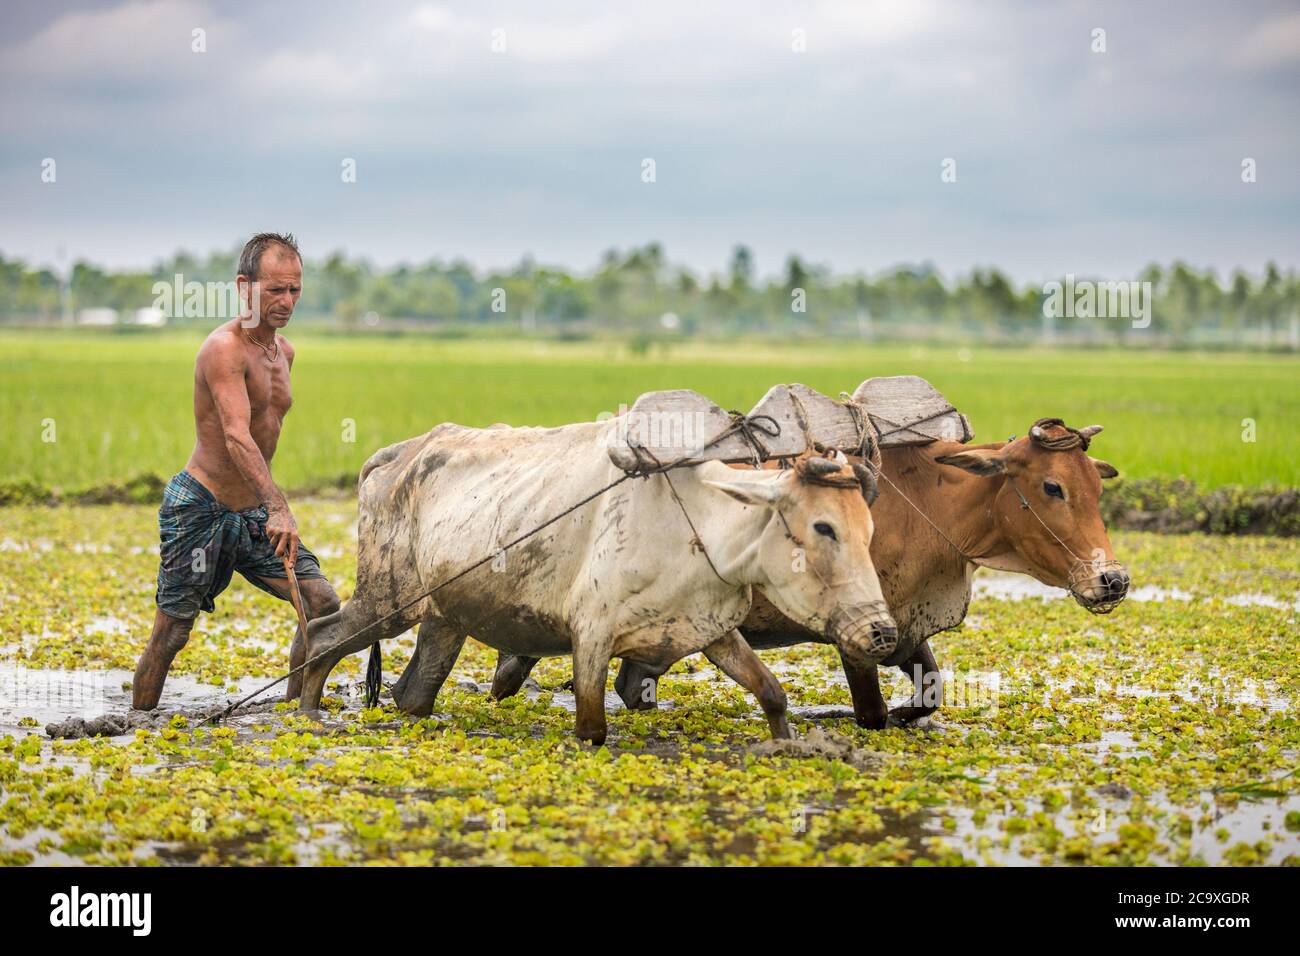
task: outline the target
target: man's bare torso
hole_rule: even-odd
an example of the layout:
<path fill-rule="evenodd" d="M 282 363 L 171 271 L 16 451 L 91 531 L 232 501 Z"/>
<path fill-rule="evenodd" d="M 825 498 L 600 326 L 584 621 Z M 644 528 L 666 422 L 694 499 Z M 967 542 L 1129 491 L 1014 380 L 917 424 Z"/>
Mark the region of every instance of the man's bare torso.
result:
<path fill-rule="evenodd" d="M 273 362 L 267 352 L 245 337 L 237 319 L 225 323 L 211 333 L 200 348 L 196 362 L 194 385 L 194 409 L 196 424 L 196 444 L 185 469 L 210 490 L 219 502 L 234 510 L 252 507 L 260 503 L 259 497 L 244 479 L 227 449 L 225 433 L 207 378 L 208 371 L 215 371 L 218 363 L 232 363 L 242 360 L 249 407 L 249 433 L 269 465 L 275 452 L 283 421 L 292 404 L 290 374 L 294 352 L 288 340 L 279 337 L 279 353 Z"/>

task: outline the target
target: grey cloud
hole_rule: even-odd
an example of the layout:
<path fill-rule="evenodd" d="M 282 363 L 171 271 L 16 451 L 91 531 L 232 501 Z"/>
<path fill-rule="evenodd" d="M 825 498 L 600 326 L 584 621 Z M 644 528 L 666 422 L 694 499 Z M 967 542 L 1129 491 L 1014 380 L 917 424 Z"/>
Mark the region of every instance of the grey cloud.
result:
<path fill-rule="evenodd" d="M 950 273 L 993 263 L 1026 280 L 1057 271 L 1135 271 L 1147 261 L 1184 257 L 1223 269 L 1300 260 L 1294 220 L 1300 208 L 1295 19 L 1287 5 L 943 3 L 598 4 L 428 3 L 235 5 L 185 2 L 100 4 L 17 18 L 0 33 L 0 209 L 0 251 L 47 260 L 60 242 L 73 253 L 115 264 L 144 264 L 176 247 L 227 247 L 275 211 L 276 224 L 381 261 L 465 254 L 486 266 L 511 262 L 523 253 L 575 267 L 591 265 L 606 246 L 661 239 L 671 256 L 705 267 L 719 267 L 734 241 L 749 241 L 768 270 L 793 250 L 843 271 L 930 259 Z M 47 188 L 36 179 L 43 155 L 60 159 L 60 183 Z M 1237 173 L 1244 156 L 1258 158 L 1261 181 L 1246 188 Z M 342 157 L 357 158 L 360 181 L 344 187 L 337 174 Z M 659 163 L 656 185 L 639 182 L 639 161 L 649 155 Z M 189 30 L 208 30 L 208 53 L 190 53 Z M 958 183 L 940 184 L 939 162 L 958 161 Z M 1107 29 L 1107 53 L 1090 52 L 1090 30 Z M 806 30 L 808 53 L 791 52 L 794 29 Z M 490 50 L 496 29 L 505 30 L 506 53 Z"/>

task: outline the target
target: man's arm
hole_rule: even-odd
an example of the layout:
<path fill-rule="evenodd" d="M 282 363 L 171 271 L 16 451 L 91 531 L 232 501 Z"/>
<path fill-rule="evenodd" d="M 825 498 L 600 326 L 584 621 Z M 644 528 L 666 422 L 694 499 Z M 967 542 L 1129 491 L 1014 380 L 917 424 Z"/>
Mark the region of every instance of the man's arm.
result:
<path fill-rule="evenodd" d="M 297 526 L 283 494 L 273 480 L 267 462 L 252 437 L 249 429 L 250 407 L 245 379 L 246 357 L 240 343 L 216 341 L 200 355 L 200 368 L 217 410 L 228 454 L 242 476 L 268 510 L 267 533 L 278 556 L 287 556 L 291 563 L 295 561 L 298 543 Z"/>

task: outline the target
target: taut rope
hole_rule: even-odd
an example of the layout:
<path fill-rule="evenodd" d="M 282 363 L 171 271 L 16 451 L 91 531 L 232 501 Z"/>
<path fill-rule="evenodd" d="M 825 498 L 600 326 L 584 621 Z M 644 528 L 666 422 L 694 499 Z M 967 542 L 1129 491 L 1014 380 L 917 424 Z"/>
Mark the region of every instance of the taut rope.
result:
<path fill-rule="evenodd" d="M 629 479 L 668 472 L 694 459 L 688 455 L 663 464 L 652 456 L 654 467 L 647 466 L 640 454 L 641 449 L 632 447 L 637 459 L 637 465 L 624 471 L 622 476 L 608 483 L 557 514 L 418 595 L 396 609 L 366 625 L 343 640 L 348 641 L 373 629 L 492 560 L 500 553 L 528 539 Z M 750 445 L 756 456 L 767 456 L 767 451 L 754 431 L 773 437 L 780 435 L 780 425 L 769 416 L 757 416 L 751 421 L 740 413 L 732 410 L 730 424 L 701 447 L 701 451 L 717 444 L 732 434 L 741 434 Z M 327 650 L 305 661 L 270 683 L 201 720 L 195 727 L 223 719 L 235 710 L 330 654 Z M 367 676 L 367 684 L 370 688 L 377 684 L 379 675 L 375 673 L 376 659 L 372 656 Z M 760 424 L 764 420 L 771 424 Z"/>
<path fill-rule="evenodd" d="M 1082 572 L 1086 569 L 1097 575 L 1120 567 L 1119 562 L 1111 560 L 1086 559 L 1076 554 L 1041 517 L 1020 490 L 1009 474 L 1004 479 L 1017 496 L 1023 509 L 1028 511 L 1074 561 L 1069 574 L 1069 592 L 1076 602 L 1092 613 L 1105 614 L 1115 609 L 1123 598 L 1122 594 L 1089 604 L 1083 601 L 1076 589 L 1082 578 Z M 1041 418 L 1031 426 L 1029 437 L 1031 441 L 1050 451 L 1067 451 L 1080 448 L 1087 452 L 1091 437 L 1067 425 L 1060 418 Z M 883 478 L 916 513 L 938 533 L 963 560 L 974 564 L 976 560 L 966 553 L 884 473 L 882 467 L 874 462 L 868 462 L 877 476 Z M 1046 429 L 1054 426 L 1063 429 L 1067 434 L 1050 437 L 1046 434 Z M 923 419 L 911 424 L 919 424 Z"/>

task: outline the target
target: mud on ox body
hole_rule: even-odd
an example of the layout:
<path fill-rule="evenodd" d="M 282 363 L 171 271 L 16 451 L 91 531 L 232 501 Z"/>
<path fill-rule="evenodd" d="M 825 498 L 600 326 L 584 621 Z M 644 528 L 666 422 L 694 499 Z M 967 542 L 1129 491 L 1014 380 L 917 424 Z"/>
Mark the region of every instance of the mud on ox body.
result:
<path fill-rule="evenodd" d="M 573 655 L 577 736 L 598 743 L 605 739 L 604 689 L 611 657 L 631 658 L 659 670 L 700 651 L 759 699 L 775 736 L 788 736 L 784 691 L 736 630 L 750 612 L 755 587 L 794 622 L 838 646 L 845 658 L 866 667 L 893 648 L 895 634 L 870 558 L 872 523 L 858 476 L 849 467 L 806 456 L 790 471 L 737 471 L 715 460 L 671 471 L 671 480 L 708 551 L 692 546 L 693 536 L 663 474 L 628 480 L 474 571 L 401 611 L 397 610 L 483 555 L 491 554 L 622 474 L 607 455 L 613 421 L 552 428 L 466 428 L 449 423 L 375 454 L 361 471 L 357 590 L 343 609 L 309 624 L 306 655 L 321 658 L 305 670 L 300 707 L 316 709 L 329 672 L 344 656 L 419 624 L 416 654 L 392 692 L 400 709 L 415 715 L 429 714 L 468 634 L 509 656 Z M 791 559 L 792 546 L 805 548 L 806 571 Z"/>
<path fill-rule="evenodd" d="M 1088 457 L 1088 445 L 1101 426 L 1072 430 L 1056 419 L 1041 419 L 1022 439 L 976 446 L 943 441 L 881 449 L 880 493 L 870 509 L 876 525 L 870 550 L 889 609 L 898 626 L 897 647 L 879 663 L 900 667 L 918 686 L 914 701 L 894 711 L 895 719 L 905 723 L 933 713 L 941 699 L 940 674 L 927 638 L 961 624 L 970 602 L 972 577 L 977 566 L 1027 574 L 1049 585 L 1067 588 L 1081 605 L 1100 612 L 1113 608 L 1126 594 L 1130 578 L 1115 558 L 1098 508 L 1101 480 L 1118 474 L 1110 464 Z M 823 640 L 759 597 L 739 630 L 751 648 L 764 649 Z M 889 715 L 874 664 L 861 665 L 841 655 L 858 724 L 871 728 L 883 728 Z M 615 686 L 629 708 L 653 708 L 657 699 L 652 684 L 665 669 L 625 661 Z M 499 698 L 515 692 L 533 664 L 526 659 L 500 661 L 492 693 Z M 931 518 L 953 543 L 944 540 L 917 511 Z"/>

